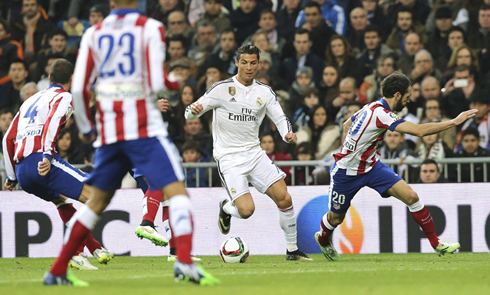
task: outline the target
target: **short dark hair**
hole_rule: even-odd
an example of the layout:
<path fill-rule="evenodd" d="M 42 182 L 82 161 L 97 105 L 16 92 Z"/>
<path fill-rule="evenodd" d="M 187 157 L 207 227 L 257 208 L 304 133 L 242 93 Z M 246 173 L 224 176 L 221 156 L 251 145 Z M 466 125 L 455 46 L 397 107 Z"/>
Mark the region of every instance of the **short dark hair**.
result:
<path fill-rule="evenodd" d="M 220 32 L 220 37 L 224 34 L 226 34 L 233 33 L 233 34 L 236 40 L 236 34 L 233 28 L 229 27 L 224 29 Z"/>
<path fill-rule="evenodd" d="M 461 32 L 463 36 L 463 39 L 465 42 L 466 38 L 466 33 L 461 27 L 457 26 L 452 26 L 448 32 L 447 35 L 448 36 L 453 32 L 458 31 L 456 32 Z"/>
<path fill-rule="evenodd" d="M 310 95 L 314 95 L 318 97 L 319 96 L 319 92 L 317 88 L 312 88 L 310 89 L 309 89 L 304 92 L 303 99 L 312 96 Z"/>
<path fill-rule="evenodd" d="M 308 7 L 310 8 L 313 7 L 317 8 L 317 9 L 321 16 L 322 12 L 321 7 L 319 3 L 314 1 L 309 1 L 304 7 L 304 9 Z"/>
<path fill-rule="evenodd" d="M 260 60 L 260 53 L 261 53 L 260 49 L 253 45 L 244 45 L 240 47 L 239 47 L 237 51 L 236 58 L 237 61 L 239 61 L 241 57 L 242 54 L 246 54 L 255 55 L 257 56 L 257 60 Z"/>
<path fill-rule="evenodd" d="M 411 82 L 407 76 L 397 71 L 395 71 L 384 79 L 381 83 L 381 88 L 383 96 L 387 98 L 393 98 L 396 92 L 399 92 L 402 96 L 405 95 L 408 89 L 411 84 Z"/>
<path fill-rule="evenodd" d="M 185 51 L 186 52 L 187 52 L 187 48 L 188 46 L 186 38 L 181 34 L 175 34 L 177 35 L 172 35 L 172 36 L 167 38 L 166 43 L 169 44 L 173 41 L 174 42 L 181 42 L 182 45 Z"/>
<path fill-rule="evenodd" d="M 454 72 L 458 72 L 469 71 L 470 75 L 474 74 L 473 73 L 471 69 L 468 65 L 462 64 L 464 65 L 459 65 L 454 68 Z"/>
<path fill-rule="evenodd" d="M 51 66 L 50 71 L 51 83 L 61 84 L 65 84 L 71 81 L 71 77 L 73 75 L 74 69 L 73 64 L 67 60 L 63 58 L 60 58 L 55 61 Z"/>
<path fill-rule="evenodd" d="M 307 34 L 308 36 L 308 38 L 311 42 L 311 38 L 310 31 L 307 30 L 303 28 L 297 28 L 294 33 L 294 35 L 300 35 Z"/>
<path fill-rule="evenodd" d="M 430 164 L 434 164 L 436 167 L 437 172 L 441 172 L 439 171 L 439 167 L 436 161 L 432 159 L 426 159 L 422 162 L 421 166 L 424 165 Z"/>
<path fill-rule="evenodd" d="M 462 134 L 462 139 L 467 135 L 472 135 L 479 140 L 480 138 L 480 134 L 478 130 L 478 129 L 472 127 L 468 127 L 470 128 L 465 129 Z"/>
<path fill-rule="evenodd" d="M 490 10 L 490 5 L 488 4 L 484 4 L 480 6 L 479 11 Z"/>
<path fill-rule="evenodd" d="M 15 59 L 10 63 L 9 67 L 9 69 L 11 65 L 15 63 L 19 63 L 22 64 L 25 70 L 28 71 L 28 67 L 26 63 L 23 60 L 19 59 Z"/>
<path fill-rule="evenodd" d="M 363 38 L 365 34 L 369 32 L 376 32 L 378 35 L 379 38 L 381 36 L 380 32 L 380 28 L 376 25 L 367 25 L 363 33 Z"/>
<path fill-rule="evenodd" d="M 188 150 L 194 150 L 200 153 L 200 143 L 197 141 L 193 140 L 189 140 L 184 143 L 182 148 L 182 152 L 184 152 Z"/>
<path fill-rule="evenodd" d="M 51 39 L 55 36 L 60 35 L 64 36 L 65 40 L 69 39 L 68 38 L 68 36 L 66 32 L 62 29 L 57 28 L 50 31 L 48 38 Z"/>
<path fill-rule="evenodd" d="M 14 115 L 13 110 L 10 108 L 7 107 L 5 108 L 0 109 L 0 116 L 7 113 L 12 113 L 10 114 Z"/>
<path fill-rule="evenodd" d="M 269 8 L 265 8 L 261 10 L 260 13 L 260 17 L 261 19 L 262 15 L 267 14 L 272 14 L 274 16 L 274 20 L 276 17 L 273 11 L 271 11 L 273 10 Z"/>

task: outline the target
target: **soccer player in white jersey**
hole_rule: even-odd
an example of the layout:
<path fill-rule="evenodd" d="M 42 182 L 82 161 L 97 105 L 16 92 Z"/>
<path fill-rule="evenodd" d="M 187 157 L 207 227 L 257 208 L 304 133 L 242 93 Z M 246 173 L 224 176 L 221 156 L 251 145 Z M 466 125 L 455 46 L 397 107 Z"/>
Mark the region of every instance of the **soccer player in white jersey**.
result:
<path fill-rule="evenodd" d="M 162 23 L 141 15 L 136 9 L 137 0 L 114 0 L 115 8 L 103 21 L 87 30 L 82 38 L 75 69 L 72 89 L 76 119 L 80 132 L 87 138 L 94 138 L 94 131 L 89 112 L 90 88 L 96 77 L 96 126 L 98 135 L 94 145 L 97 149 L 94 162 L 94 169 L 86 183 L 93 185 L 92 198 L 70 221 L 65 236 L 65 243 L 59 256 L 45 276 L 44 285 L 64 285 L 85 286 L 89 284 L 79 280 L 67 272 L 68 261 L 77 247 L 95 226 L 101 215 L 110 202 L 123 177 L 133 166 L 144 176 L 152 188 L 162 190 L 166 199 L 169 199 L 170 220 L 177 249 L 177 260 L 174 266 L 175 280 L 180 281 L 185 279 L 201 285 L 211 285 L 220 284 L 218 280 L 191 261 L 192 236 L 193 232 L 191 206 L 184 183 L 185 176 L 178 151 L 169 138 L 162 117 L 155 104 L 157 93 L 171 86 L 164 72 L 165 47 L 164 30 Z"/>
<path fill-rule="evenodd" d="M 58 213 L 65 224 L 69 221 L 76 211 L 72 204 L 64 202 L 67 197 L 85 203 L 90 198 L 90 190 L 84 183 L 87 175 L 66 162 L 56 153 L 55 148 L 59 131 L 72 114 L 72 96 L 69 92 L 73 70 L 73 65 L 65 59 L 59 59 L 52 64 L 50 71 L 50 84 L 48 88 L 33 95 L 23 103 L 8 129 L 3 139 L 4 158 L 7 175 L 5 183 L 5 189 L 12 191 L 18 183 L 23 190 L 57 206 Z M 98 270 L 95 266 L 91 265 L 83 253 L 84 245 L 92 253 L 99 263 L 105 264 L 114 257 L 114 253 L 102 247 L 90 234 L 86 241 L 77 248 L 69 263 L 73 267 L 86 270 Z"/>
<path fill-rule="evenodd" d="M 470 110 L 463 112 L 457 117 L 450 121 L 418 125 L 407 121 L 397 116 L 395 112 L 400 112 L 411 99 L 412 88 L 410 80 L 404 75 L 396 71 L 382 81 L 381 87 L 384 98 L 365 106 L 344 123 L 344 129 L 345 139 L 341 151 L 333 155 L 336 162 L 331 171 L 331 184 L 329 188 L 330 203 L 329 210 L 323 217 L 320 224 L 322 229 L 314 235 L 326 259 L 336 261 L 341 258 L 331 243 L 331 235 L 335 228 L 342 222 L 354 196 L 362 187 L 367 186 L 375 190 L 383 197 L 393 196 L 406 204 L 413 218 L 420 226 L 437 254 L 454 253 L 460 248 L 460 244 L 447 242 L 440 240 L 435 233 L 433 221 L 429 212 L 414 190 L 397 174 L 379 160 L 379 148 L 388 129 L 421 137 L 437 133 L 455 126 L 474 116 L 477 110 Z"/>
<path fill-rule="evenodd" d="M 268 195 L 277 205 L 279 213 L 279 223 L 285 234 L 287 247 L 286 254 L 287 260 L 297 260 L 310 261 L 311 259 L 297 247 L 297 237 L 296 220 L 291 197 L 284 181 L 285 173 L 274 165 L 260 146 L 259 134 L 259 128 L 265 116 L 269 116 L 277 127 L 284 141 L 290 143 L 295 143 L 297 139 L 290 122 L 284 113 L 277 100 L 276 95 L 270 87 L 254 79 L 260 63 L 260 51 L 256 46 L 246 45 L 238 48 L 235 63 L 238 69 L 238 74 L 232 78 L 215 83 L 198 101 L 187 107 L 185 114 L 186 119 L 197 118 L 209 110 L 213 110 L 213 154 L 218 164 L 218 168 L 222 182 L 228 193 L 229 199 L 225 199 L 220 202 L 220 212 L 218 224 L 222 234 L 226 234 L 230 231 L 231 216 L 242 219 L 247 219 L 254 213 L 255 206 L 247 184 L 252 183 L 257 190 Z"/>

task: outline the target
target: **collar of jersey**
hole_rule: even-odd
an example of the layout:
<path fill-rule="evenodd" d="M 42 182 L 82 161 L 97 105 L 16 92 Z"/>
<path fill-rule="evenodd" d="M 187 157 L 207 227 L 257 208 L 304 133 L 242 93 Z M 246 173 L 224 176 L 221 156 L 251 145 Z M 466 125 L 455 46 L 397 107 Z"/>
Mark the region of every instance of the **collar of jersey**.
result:
<path fill-rule="evenodd" d="M 52 88 L 55 87 L 59 88 L 63 88 L 61 85 L 57 84 L 50 84 L 48 88 Z"/>
<path fill-rule="evenodd" d="M 241 88 L 245 89 L 249 89 L 250 87 L 254 85 L 255 79 L 253 81 L 251 85 L 250 86 L 246 86 L 242 84 L 242 83 L 238 81 L 237 76 L 236 74 L 234 77 L 233 75 L 233 79 L 236 85 Z"/>
<path fill-rule="evenodd" d="M 388 104 L 384 98 L 381 98 L 380 100 L 382 103 L 385 109 L 387 109 L 388 111 L 392 111 L 391 110 Z"/>
<path fill-rule="evenodd" d="M 116 15 L 121 16 L 131 13 L 138 13 L 140 12 L 136 9 L 128 8 L 124 9 L 116 9 L 110 12 L 110 14 L 112 14 Z"/>

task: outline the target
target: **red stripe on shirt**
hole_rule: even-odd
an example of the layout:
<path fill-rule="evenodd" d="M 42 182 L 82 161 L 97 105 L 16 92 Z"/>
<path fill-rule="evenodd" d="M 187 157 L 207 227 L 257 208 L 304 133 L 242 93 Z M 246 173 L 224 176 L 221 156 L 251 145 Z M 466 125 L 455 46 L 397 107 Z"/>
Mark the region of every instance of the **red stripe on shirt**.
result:
<path fill-rule="evenodd" d="M 135 26 L 139 26 L 143 27 L 146 23 L 148 19 L 147 17 L 140 15 L 137 20 L 135 24 Z"/>
<path fill-rule="evenodd" d="M 376 127 L 380 128 L 384 128 L 387 129 L 391 126 L 382 123 L 377 116 L 376 121 Z"/>
<path fill-rule="evenodd" d="M 116 131 L 117 141 L 123 141 L 124 139 L 124 114 L 122 109 L 123 103 L 122 101 L 114 101 L 113 104 L 113 111 L 116 115 L 115 121 Z"/>
<path fill-rule="evenodd" d="M 147 138 L 148 136 L 148 128 L 147 130 L 148 124 L 148 118 L 146 106 L 146 101 L 145 99 L 141 99 L 136 101 L 137 114 L 138 118 L 138 130 L 139 138 Z"/>
<path fill-rule="evenodd" d="M 87 64 L 85 72 L 84 83 L 85 87 L 83 91 L 83 95 L 86 114 L 86 115 L 89 120 L 89 122 L 92 122 L 91 118 L 90 99 L 91 101 L 90 89 L 92 85 L 90 85 L 89 80 L 94 68 L 94 63 L 92 51 L 89 47 L 89 49 L 87 59 Z"/>
<path fill-rule="evenodd" d="M 148 84 L 150 89 L 152 89 L 152 80 L 151 69 L 151 65 L 149 53 L 149 46 L 147 46 L 145 52 L 146 63 L 148 79 Z"/>
<path fill-rule="evenodd" d="M 357 175 L 364 174 L 366 169 L 367 160 L 369 156 L 373 151 L 375 148 L 377 144 L 377 141 L 374 141 L 363 154 L 362 154 L 360 163 L 358 168 Z"/>
<path fill-rule="evenodd" d="M 100 122 L 100 132 L 99 136 L 101 140 L 101 144 L 104 145 L 105 145 L 106 142 L 105 137 L 105 130 L 104 117 L 104 113 L 101 108 L 100 102 L 98 102 L 96 103 L 97 115 L 99 118 L 98 122 Z"/>
<path fill-rule="evenodd" d="M 21 144 L 21 148 L 18 153 L 17 156 L 17 158 L 19 162 L 23 160 L 24 156 L 24 152 L 26 144 L 26 142 L 27 138 L 24 138 L 20 144 Z M 19 143 L 16 143 L 16 147 L 18 144 Z"/>

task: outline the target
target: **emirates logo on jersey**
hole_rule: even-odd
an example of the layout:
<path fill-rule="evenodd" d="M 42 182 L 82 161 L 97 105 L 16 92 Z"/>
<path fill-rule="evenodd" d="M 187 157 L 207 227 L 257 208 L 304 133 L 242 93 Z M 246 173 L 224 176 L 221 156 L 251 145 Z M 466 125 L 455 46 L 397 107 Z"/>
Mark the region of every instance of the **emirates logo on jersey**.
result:
<path fill-rule="evenodd" d="M 259 96 L 256 101 L 256 104 L 259 106 L 263 105 L 261 104 L 263 103 L 261 98 Z"/>
<path fill-rule="evenodd" d="M 229 93 L 232 97 L 233 96 L 236 94 L 236 88 L 234 87 L 229 87 Z"/>

